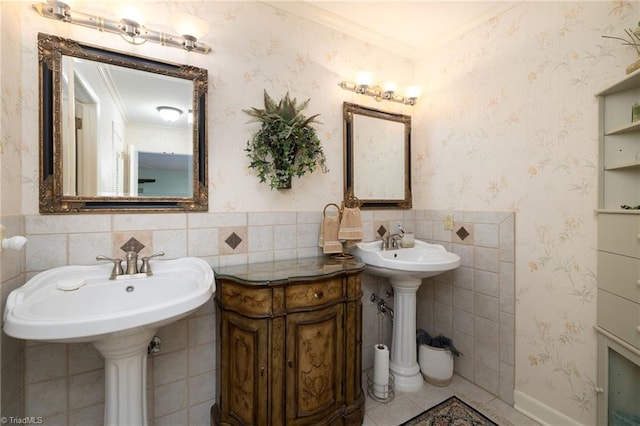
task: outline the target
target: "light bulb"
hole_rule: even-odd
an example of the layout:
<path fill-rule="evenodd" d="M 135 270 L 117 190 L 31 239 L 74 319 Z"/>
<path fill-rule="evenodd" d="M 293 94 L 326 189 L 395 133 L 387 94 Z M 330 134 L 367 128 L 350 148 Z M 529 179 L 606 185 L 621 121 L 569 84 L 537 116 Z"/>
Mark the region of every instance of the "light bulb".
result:
<path fill-rule="evenodd" d="M 411 99 L 417 99 L 420 95 L 420 87 L 418 86 L 408 86 L 406 90 L 406 97 L 410 98 Z"/>
<path fill-rule="evenodd" d="M 392 81 L 389 81 L 385 83 L 383 87 L 383 92 L 388 92 L 393 93 L 396 91 L 397 87 L 396 88 L 396 83 Z"/>
<path fill-rule="evenodd" d="M 191 36 L 197 40 L 208 34 L 208 25 L 206 21 L 195 16 L 183 12 L 179 12 L 174 15 L 174 20 L 175 22 L 174 27 L 179 35 L 185 36 L 186 35 Z"/>
<path fill-rule="evenodd" d="M 128 5 L 123 8 L 120 15 L 121 15 L 122 20 L 130 21 L 132 23 L 141 26 L 144 24 L 143 20 L 143 16 L 139 10 L 132 6 Z"/>
<path fill-rule="evenodd" d="M 363 86 L 367 87 L 371 85 L 373 78 L 373 76 L 371 72 L 364 71 L 360 72 L 359 72 L 356 78 L 356 84 L 359 86 Z"/>

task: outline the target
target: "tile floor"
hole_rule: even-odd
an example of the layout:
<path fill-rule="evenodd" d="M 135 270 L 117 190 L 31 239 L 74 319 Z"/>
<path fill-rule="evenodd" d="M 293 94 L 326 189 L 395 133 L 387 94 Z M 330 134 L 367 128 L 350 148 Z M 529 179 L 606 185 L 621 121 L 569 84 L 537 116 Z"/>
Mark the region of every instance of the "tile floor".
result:
<path fill-rule="evenodd" d="M 406 393 L 397 392 L 394 399 L 387 403 L 380 403 L 367 396 L 365 406 L 365 415 L 363 426 L 396 426 L 414 417 L 429 408 L 443 401 L 451 396 L 455 395 L 484 414 L 500 426 L 538 426 L 538 423 L 520 413 L 506 403 L 458 375 L 454 375 L 452 382 L 448 387 L 436 387 L 425 383 L 422 390 L 418 392 Z M 363 384 L 363 389 L 366 394 L 366 377 Z"/>

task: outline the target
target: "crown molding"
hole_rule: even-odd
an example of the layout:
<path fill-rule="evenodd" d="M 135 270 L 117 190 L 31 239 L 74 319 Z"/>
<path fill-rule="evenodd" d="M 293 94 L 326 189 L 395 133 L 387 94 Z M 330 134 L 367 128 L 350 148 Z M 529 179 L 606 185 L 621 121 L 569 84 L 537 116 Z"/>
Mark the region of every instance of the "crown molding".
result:
<path fill-rule="evenodd" d="M 308 20 L 312 21 L 339 32 L 353 37 L 365 42 L 391 51 L 408 59 L 415 59 L 418 52 L 415 48 L 405 43 L 390 38 L 370 28 L 364 26 L 354 21 L 339 16 L 317 7 L 310 3 L 305 1 L 275 1 L 259 0 L 259 2 Z"/>
<path fill-rule="evenodd" d="M 411 45 L 383 34 L 376 30 L 344 17 L 331 13 L 324 9 L 313 5 L 310 1 L 280 1 L 258 0 L 259 2 L 277 9 L 317 23 L 339 32 L 353 37 L 365 42 L 390 51 L 406 59 L 417 60 L 427 56 L 430 52 L 451 42 L 492 19 L 504 13 L 525 0 L 506 1 L 500 0 L 493 0 L 493 4 L 480 15 L 464 22 L 460 22 L 447 33 L 434 35 L 433 39 L 420 46 Z"/>

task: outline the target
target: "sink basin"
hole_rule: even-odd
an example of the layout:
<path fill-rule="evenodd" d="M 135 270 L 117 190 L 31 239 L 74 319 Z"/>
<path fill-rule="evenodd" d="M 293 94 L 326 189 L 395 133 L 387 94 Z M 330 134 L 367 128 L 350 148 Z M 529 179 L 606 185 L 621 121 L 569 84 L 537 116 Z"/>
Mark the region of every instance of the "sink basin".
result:
<path fill-rule="evenodd" d="M 381 241 L 357 243 L 354 254 L 367 264 L 369 271 L 374 274 L 388 278 L 404 278 L 411 277 L 420 279 L 427 278 L 458 267 L 461 260 L 459 255 L 446 251 L 443 245 L 427 243 L 416 239 L 413 248 L 402 248 L 395 250 L 381 250 Z"/>
<path fill-rule="evenodd" d="M 4 332 L 11 336 L 24 339 L 57 342 L 92 342 L 112 333 L 140 327 L 158 328 L 190 313 L 209 300 L 215 289 L 213 270 L 203 259 L 192 258 L 153 261 L 153 276 L 143 274 L 119 276 L 117 280 L 108 280 L 112 266 L 108 264 L 85 266 L 64 266 L 39 273 L 23 286 L 11 292 L 7 299 L 4 320 Z M 60 283 L 73 282 L 83 283 L 77 290 L 65 291 L 58 288 Z"/>
<path fill-rule="evenodd" d="M 358 243 L 353 253 L 360 258 L 367 266 L 366 272 L 389 279 L 394 292 L 394 314 L 390 367 L 390 371 L 394 374 L 394 386 L 398 391 L 409 392 L 419 391 L 422 387 L 423 381 L 417 361 L 416 340 L 416 294 L 424 278 L 431 277 L 456 268 L 461 264 L 460 256 L 454 253 L 449 252 L 441 245 L 427 243 L 416 239 L 413 248 L 402 248 L 391 250 L 381 250 L 382 241 Z"/>
<path fill-rule="evenodd" d="M 119 276 L 114 280 L 109 280 L 112 264 L 85 266 L 64 266 L 39 273 L 22 286 L 9 294 L 5 308 L 3 328 L 6 334 L 17 338 L 55 342 L 91 342 L 105 358 L 105 403 L 104 426 L 148 425 L 146 390 L 147 351 L 149 343 L 159 328 L 188 315 L 209 300 L 215 290 L 213 270 L 204 260 L 196 258 L 171 259 L 152 262 L 153 275 L 140 274 Z"/>

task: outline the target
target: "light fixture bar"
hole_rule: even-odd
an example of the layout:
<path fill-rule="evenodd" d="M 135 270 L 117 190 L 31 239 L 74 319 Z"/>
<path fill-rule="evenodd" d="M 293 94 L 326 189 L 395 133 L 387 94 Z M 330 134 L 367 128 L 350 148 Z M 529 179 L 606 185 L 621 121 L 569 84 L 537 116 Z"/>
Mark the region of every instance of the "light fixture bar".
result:
<path fill-rule="evenodd" d="M 196 37 L 187 34 L 180 36 L 153 30 L 128 19 L 116 20 L 95 15 L 91 15 L 76 11 L 72 11 L 68 5 L 61 1 L 51 0 L 50 2 L 34 4 L 33 8 L 43 17 L 95 29 L 101 31 L 119 35 L 130 44 L 141 44 L 147 41 L 163 45 L 203 54 L 209 53 L 212 49 L 204 43 L 197 41 Z"/>
<path fill-rule="evenodd" d="M 403 96 L 398 94 L 393 90 L 384 90 L 378 86 L 373 86 L 365 84 L 359 84 L 352 82 L 344 81 L 339 84 L 345 90 L 351 91 L 356 93 L 373 97 L 378 101 L 386 100 L 412 106 L 416 104 L 418 96 L 410 95 L 412 96 Z"/>

